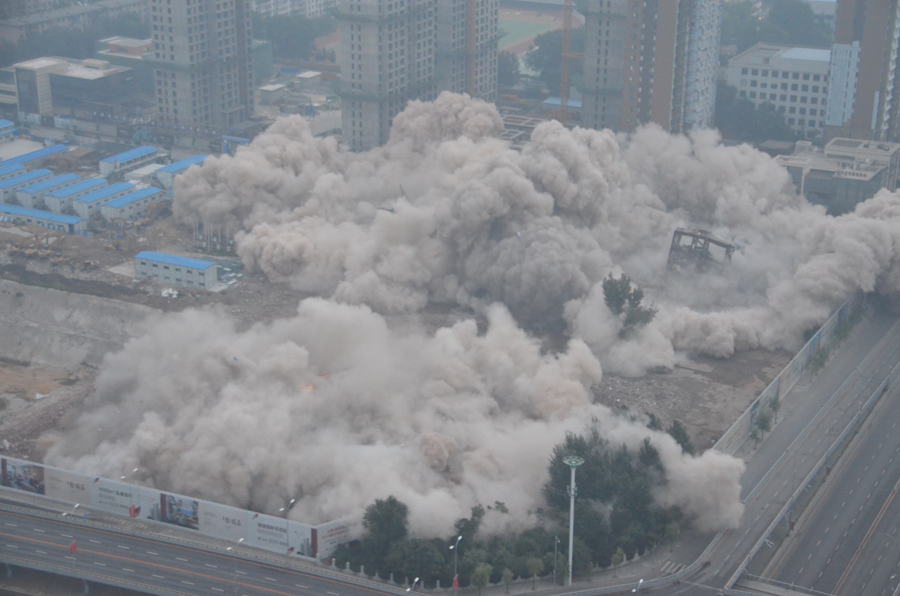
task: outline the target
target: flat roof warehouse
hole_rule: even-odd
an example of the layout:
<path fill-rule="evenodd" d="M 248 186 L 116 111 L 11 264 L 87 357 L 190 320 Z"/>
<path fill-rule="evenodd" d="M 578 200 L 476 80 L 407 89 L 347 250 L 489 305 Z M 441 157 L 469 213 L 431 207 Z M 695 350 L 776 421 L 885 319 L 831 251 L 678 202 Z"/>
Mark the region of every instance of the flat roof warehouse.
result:
<path fill-rule="evenodd" d="M 187 267 L 195 269 L 204 270 L 209 268 L 215 266 L 215 263 L 192 258 L 184 257 L 149 251 L 143 251 L 134 256 L 135 258 L 149 261 L 153 261 L 173 265 Z"/>

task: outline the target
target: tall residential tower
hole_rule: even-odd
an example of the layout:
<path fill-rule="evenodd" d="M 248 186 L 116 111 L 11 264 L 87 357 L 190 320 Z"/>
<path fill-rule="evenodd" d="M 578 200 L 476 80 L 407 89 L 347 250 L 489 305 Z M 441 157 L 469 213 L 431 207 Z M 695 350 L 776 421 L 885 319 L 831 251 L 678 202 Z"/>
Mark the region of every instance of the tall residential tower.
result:
<path fill-rule="evenodd" d="M 151 23 L 155 69 L 156 97 L 160 122 L 169 125 L 222 130 L 248 120 L 253 112 L 250 5 L 248 0 L 151 0 Z"/>
<path fill-rule="evenodd" d="M 591 128 L 609 128 L 615 131 L 631 131 L 642 124 L 654 121 L 668 131 L 678 133 L 711 126 L 714 116 L 721 23 L 721 0 L 588 0 L 585 30 L 582 125 Z"/>
<path fill-rule="evenodd" d="M 343 141 L 350 149 L 356 151 L 367 150 L 382 144 L 388 139 L 392 119 L 413 99 L 431 101 L 442 91 L 466 92 L 490 101 L 496 98 L 497 74 L 498 0 L 341 0 L 337 16 L 340 21 Z"/>

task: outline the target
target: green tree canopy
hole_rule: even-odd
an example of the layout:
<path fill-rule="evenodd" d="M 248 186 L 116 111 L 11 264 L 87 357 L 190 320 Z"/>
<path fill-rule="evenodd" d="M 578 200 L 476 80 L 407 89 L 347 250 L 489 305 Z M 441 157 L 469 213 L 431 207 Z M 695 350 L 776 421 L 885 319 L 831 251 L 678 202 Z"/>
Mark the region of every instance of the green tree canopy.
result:
<path fill-rule="evenodd" d="M 756 6 L 751 0 L 739 0 L 723 3 L 722 29 L 722 45 L 736 45 L 739 53 L 760 42 L 827 48 L 832 44 L 832 33 L 824 21 L 813 13 L 809 5 L 801 0 L 773 0 L 765 17 L 761 18 Z"/>
<path fill-rule="evenodd" d="M 443 552 L 433 541 L 418 539 L 396 541 L 392 544 L 387 559 L 388 571 L 395 574 L 395 579 L 399 576 L 405 576 L 410 583 L 416 577 L 420 577 L 424 585 L 434 586 L 437 579 L 441 576 L 446 562 Z"/>
<path fill-rule="evenodd" d="M 674 438 L 677 443 L 681 446 L 683 452 L 689 454 L 694 454 L 694 449 L 687 431 L 680 421 L 674 420 L 672 424 L 668 430 L 668 434 Z"/>
<path fill-rule="evenodd" d="M 481 593 L 481 589 L 487 586 L 491 576 L 493 569 L 491 565 L 487 563 L 479 563 L 472 574 L 472 583 L 479 588 L 479 596 Z"/>
<path fill-rule="evenodd" d="M 383 564 L 391 549 L 392 545 L 406 538 L 409 512 L 408 506 L 401 502 L 392 495 L 385 499 L 376 499 L 375 503 L 366 508 L 363 518 L 363 526 L 366 532 L 364 540 L 364 548 L 369 554 L 372 561 L 383 569 Z"/>
<path fill-rule="evenodd" d="M 764 103 L 758 109 L 748 99 L 739 97 L 736 89 L 720 80 L 717 90 L 715 117 L 715 124 L 725 138 L 749 142 L 761 142 L 767 140 L 775 140 L 792 141 L 797 139 L 796 134 L 786 123 L 782 114 L 778 113 L 772 104 Z"/>
<path fill-rule="evenodd" d="M 511 87 L 517 84 L 521 77 L 519 59 L 515 54 L 507 51 L 500 51 L 498 59 L 498 85 L 506 87 Z"/>
<path fill-rule="evenodd" d="M 534 42 L 535 46 L 526 56 L 525 61 L 531 69 L 540 73 L 539 78 L 545 84 L 552 94 L 558 94 L 560 89 L 562 52 L 562 32 L 559 28 L 540 35 L 536 37 Z M 571 53 L 582 53 L 584 45 L 584 27 L 571 30 Z M 583 59 L 571 59 L 570 64 L 570 81 L 579 76 L 583 69 Z"/>

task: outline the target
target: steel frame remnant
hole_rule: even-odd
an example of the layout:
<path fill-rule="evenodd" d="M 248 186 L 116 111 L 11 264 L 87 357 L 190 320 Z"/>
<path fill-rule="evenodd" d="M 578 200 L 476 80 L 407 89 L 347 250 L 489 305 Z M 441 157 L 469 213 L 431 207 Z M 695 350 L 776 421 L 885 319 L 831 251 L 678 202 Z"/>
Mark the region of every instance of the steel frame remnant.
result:
<path fill-rule="evenodd" d="M 667 265 L 669 269 L 678 270 L 691 266 L 700 271 L 705 271 L 713 267 L 721 267 L 730 262 L 736 246 L 713 237 L 708 231 L 700 229 L 696 230 L 688 230 L 679 228 L 674 231 L 669 253 Z M 716 250 L 718 258 L 713 253 L 712 247 L 717 247 L 722 250 Z"/>

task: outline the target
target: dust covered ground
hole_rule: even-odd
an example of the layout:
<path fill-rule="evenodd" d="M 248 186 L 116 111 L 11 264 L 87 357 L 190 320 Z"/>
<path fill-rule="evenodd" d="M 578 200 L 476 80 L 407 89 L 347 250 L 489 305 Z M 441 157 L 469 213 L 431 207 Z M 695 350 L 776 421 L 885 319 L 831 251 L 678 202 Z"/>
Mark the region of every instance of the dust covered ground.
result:
<path fill-rule="evenodd" d="M 176 312 L 186 308 L 218 305 L 234 317 L 240 327 L 293 315 L 304 295 L 285 284 L 271 283 L 259 274 L 247 274 L 228 289 L 212 292 L 178 288 L 178 298 L 163 298 L 161 291 L 169 286 L 133 279 L 132 256 L 142 250 L 157 250 L 206 259 L 192 230 L 176 225 L 170 216 L 145 226 L 123 230 L 119 239 L 109 234 L 90 238 L 0 223 L 0 279 L 16 282 L 31 292 L 38 288 L 131 303 L 162 312 Z M 699 451 L 708 448 L 731 424 L 793 356 L 786 352 L 757 351 L 739 353 L 726 361 L 701 356 L 672 371 L 651 373 L 637 380 L 605 373 L 602 382 L 593 388 L 596 401 L 637 416 L 653 414 L 666 429 L 676 420 L 682 421 Z M 35 363 L 8 353 L 0 357 L 0 453 L 41 461 L 47 446 L 38 439 L 52 429 L 65 429 L 79 412 L 81 402 L 92 392 L 97 365 L 55 366 L 50 357 Z M 390 317 L 392 324 L 415 324 L 432 331 L 471 315 L 448 305 L 432 304 L 416 317 Z M 224 264 L 235 259 L 227 254 L 218 259 Z M 55 312 L 66 307 L 54 306 Z"/>

